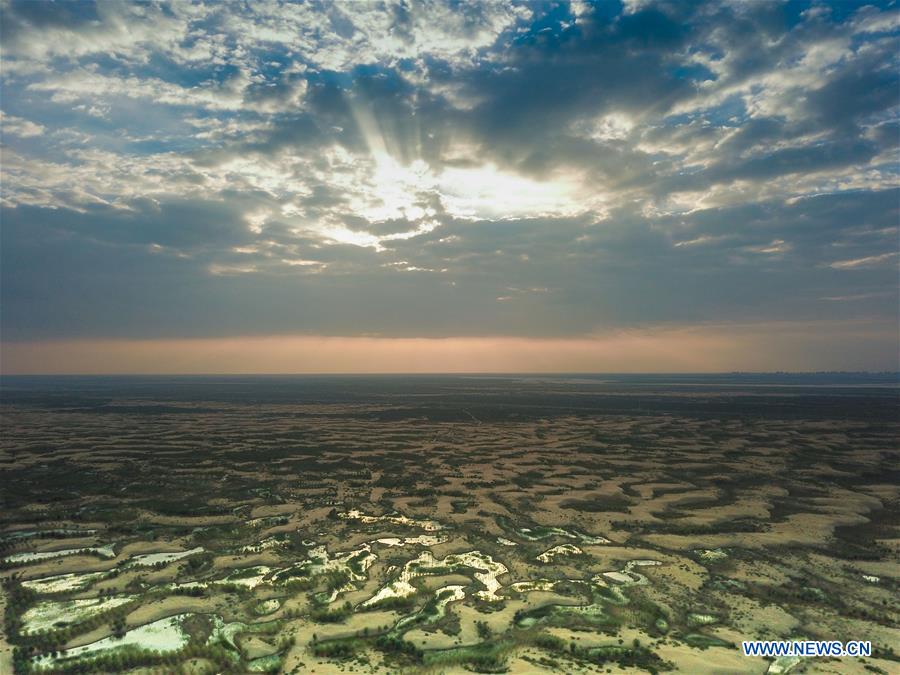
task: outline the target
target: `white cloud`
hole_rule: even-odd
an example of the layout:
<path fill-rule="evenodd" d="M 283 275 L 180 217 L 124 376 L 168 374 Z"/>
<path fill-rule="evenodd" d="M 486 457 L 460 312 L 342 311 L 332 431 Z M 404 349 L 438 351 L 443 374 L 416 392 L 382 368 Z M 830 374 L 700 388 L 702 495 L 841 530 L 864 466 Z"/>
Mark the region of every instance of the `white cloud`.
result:
<path fill-rule="evenodd" d="M 0 130 L 4 134 L 15 136 L 22 138 L 28 138 L 42 135 L 46 129 L 41 125 L 26 119 L 6 114 L 0 110 Z"/>
<path fill-rule="evenodd" d="M 834 269 L 847 270 L 876 267 L 884 265 L 889 263 L 898 256 L 898 252 L 891 252 L 889 253 L 879 254 L 860 258 L 844 260 L 832 262 L 829 266 Z"/>

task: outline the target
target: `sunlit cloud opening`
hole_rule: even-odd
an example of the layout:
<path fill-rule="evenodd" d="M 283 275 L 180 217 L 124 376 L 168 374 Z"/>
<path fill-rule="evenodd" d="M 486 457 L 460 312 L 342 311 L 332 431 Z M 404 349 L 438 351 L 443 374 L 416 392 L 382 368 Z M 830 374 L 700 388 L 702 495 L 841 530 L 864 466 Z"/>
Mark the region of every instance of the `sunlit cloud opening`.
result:
<path fill-rule="evenodd" d="M 477 149 L 464 144 L 451 144 L 445 149 L 446 159 L 462 152 L 462 157 L 470 166 L 449 165 L 436 170 L 420 157 L 404 162 L 397 158 L 404 155 L 399 140 L 384 132 L 384 127 L 368 107 L 360 101 L 352 101 L 351 108 L 370 155 L 369 175 L 364 177 L 364 186 L 350 203 L 356 215 L 373 222 L 402 218 L 412 221 L 434 217 L 433 198 L 437 198 L 448 215 L 461 219 L 502 219 L 545 216 L 569 216 L 589 208 L 579 190 L 580 182 L 574 174 L 555 175 L 544 180 L 536 180 L 499 167 L 491 161 L 472 166 Z M 627 123 L 617 117 L 617 130 Z M 367 164 L 356 160 L 360 168 Z M 348 237 L 359 242 L 361 237 Z"/>
<path fill-rule="evenodd" d="M 498 169 L 495 165 L 487 164 L 477 168 L 446 168 L 437 180 L 442 200 L 449 213 L 459 218 L 482 219 L 503 219 L 545 216 L 569 216 L 577 214 L 586 207 L 578 197 L 577 184 L 571 178 L 563 177 L 555 180 L 537 181 Z"/>

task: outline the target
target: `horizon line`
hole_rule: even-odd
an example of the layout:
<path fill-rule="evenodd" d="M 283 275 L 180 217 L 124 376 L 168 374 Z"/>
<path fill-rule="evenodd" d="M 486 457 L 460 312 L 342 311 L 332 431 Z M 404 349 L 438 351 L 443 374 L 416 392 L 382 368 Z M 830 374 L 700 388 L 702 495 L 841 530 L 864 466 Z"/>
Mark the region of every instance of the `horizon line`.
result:
<path fill-rule="evenodd" d="M 678 376 L 765 375 L 892 375 L 900 377 L 900 370 L 733 370 L 729 371 L 378 371 L 374 372 L 364 371 L 343 372 L 339 371 L 320 372 L 316 371 L 270 372 L 215 372 L 211 371 L 158 373 L 154 372 L 105 373 L 99 372 L 67 373 L 63 372 L 53 373 L 0 373 L 0 377 L 134 377 L 138 376 L 151 377 L 201 377 L 205 376 L 246 377 L 339 376 L 343 377 L 366 376 L 478 376 L 541 376 L 564 375 L 599 376 L 651 376 L 655 375 Z"/>

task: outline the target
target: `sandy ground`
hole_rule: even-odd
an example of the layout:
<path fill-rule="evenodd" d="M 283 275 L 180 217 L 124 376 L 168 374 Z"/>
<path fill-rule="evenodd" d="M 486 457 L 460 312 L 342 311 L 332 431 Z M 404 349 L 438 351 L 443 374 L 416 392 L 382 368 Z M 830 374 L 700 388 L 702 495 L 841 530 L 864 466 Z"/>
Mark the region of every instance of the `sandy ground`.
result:
<path fill-rule="evenodd" d="M 146 420 L 163 450 L 153 471 L 196 483 L 220 516 L 163 516 L 141 506 L 134 522 L 160 530 L 156 541 L 143 540 L 139 529 L 106 530 L 107 523 L 90 518 L 97 535 L 71 540 L 39 540 L 15 545 L 15 553 L 117 542 L 116 560 L 71 556 L 14 568 L 26 578 L 115 568 L 134 555 L 194 548 L 195 529 L 283 515 L 288 523 L 254 525 L 248 539 L 213 542 L 213 564 L 198 573 L 205 581 L 254 564 L 283 569 L 309 555 L 308 548 L 324 545 L 332 556 L 384 538 L 411 538 L 426 532 L 413 521 L 440 520 L 442 543 L 396 547 L 371 544 L 376 561 L 354 588 L 342 591 L 332 606 L 359 605 L 396 577 L 403 564 L 429 549 L 438 560 L 452 553 L 480 550 L 507 566 L 501 585 L 543 578 L 585 580 L 614 571 L 629 604 L 610 612 L 621 622 L 614 637 L 592 629 L 542 628 L 585 647 L 639 640 L 682 673 L 764 673 L 767 663 L 726 647 L 692 648 L 683 642 L 691 613 L 710 614 L 717 622 L 701 631 L 735 643 L 746 637 L 788 637 L 817 631 L 817 636 L 869 636 L 880 645 L 900 644 L 896 612 L 882 603 L 898 590 L 900 538 L 888 528 L 875 529 L 881 554 L 862 559 L 829 555 L 842 525 L 863 528 L 900 494 L 899 487 L 883 483 L 853 485 L 848 465 L 876 476 L 891 434 L 846 422 L 742 419 L 720 420 L 660 415 L 585 415 L 483 421 L 474 413 L 462 423 L 354 418 L 352 406 L 271 406 L 266 424 L 253 427 L 252 439 L 240 443 L 221 436 L 221 419 Z M 275 635 L 249 630 L 237 639 L 246 659 L 271 654 L 282 636 L 297 639 L 284 658 L 284 672 L 390 672 L 376 652 L 366 651 L 369 665 L 312 658 L 307 647 L 313 635 L 323 641 L 383 630 L 405 616 L 401 611 L 356 612 L 341 623 L 315 623 L 308 616 L 325 579 L 315 578 L 311 587 L 292 591 L 266 585 L 240 594 L 214 590 L 206 597 L 148 595 L 125 621 L 131 627 L 189 611 L 251 623 L 291 616 Z M 497 637 L 509 631 L 517 611 L 553 604 L 586 604 L 586 597 L 543 591 L 511 596 L 491 607 L 476 602 L 474 593 L 483 588 L 472 570 L 416 578 L 418 609 L 439 587 L 463 585 L 466 598 L 447 607 L 460 624 L 456 634 L 412 628 L 404 637 L 427 651 L 481 643 L 475 622 L 484 622 Z M 530 647 L 509 654 L 509 672 L 636 672 L 610 663 L 598 668 Z M 174 581 L 185 560 L 158 569 L 130 569 L 77 595 L 94 598 L 100 590 L 121 592 L 138 578 L 155 587 Z M 93 454 L 66 450 L 65 457 L 95 469 L 115 473 L 119 455 L 138 463 L 139 452 L 105 446 Z M 193 460 L 190 452 L 166 440 L 179 434 L 165 425 L 183 425 L 194 435 L 219 439 L 218 456 Z M 530 542 L 520 530 L 543 525 L 610 539 L 607 545 L 556 535 Z M 352 509 L 375 515 L 405 515 L 404 524 L 351 522 L 335 515 Z M 664 614 L 673 630 L 663 639 L 652 635 L 638 604 Z M 244 553 L 240 549 L 278 533 L 290 536 L 293 548 Z M 803 665 L 807 672 L 863 672 L 859 662 L 820 661 Z M 635 568 L 647 581 L 632 586 L 620 571 L 631 560 L 658 560 L 660 566 Z M 561 544 L 577 545 L 583 553 L 539 563 L 535 556 Z M 282 607 L 263 618 L 251 613 L 257 601 L 271 596 L 284 600 Z M 67 646 L 87 644 L 110 634 L 110 625 L 74 636 Z M 252 460 L 251 448 L 292 448 L 262 464 Z M 18 529 L 26 519 L 39 524 L 46 507 L 21 509 Z M 10 669 L 9 646 L 0 635 L 0 674 Z M 792 591 L 810 585 L 821 599 L 797 600 Z M 719 560 L 703 559 L 697 549 L 722 549 Z M 245 435 L 249 423 L 244 416 L 227 432 Z M 800 451 L 816 453 L 817 463 L 795 460 Z M 90 438 L 116 436 L 97 426 Z M 757 531 L 742 531 L 733 524 L 751 523 Z M 211 665 L 198 660 L 192 670 L 202 672 Z M 893 664 L 871 661 L 890 673 Z M 87 415 L 81 425 L 102 424 Z M 458 667 L 438 672 L 470 672 Z"/>

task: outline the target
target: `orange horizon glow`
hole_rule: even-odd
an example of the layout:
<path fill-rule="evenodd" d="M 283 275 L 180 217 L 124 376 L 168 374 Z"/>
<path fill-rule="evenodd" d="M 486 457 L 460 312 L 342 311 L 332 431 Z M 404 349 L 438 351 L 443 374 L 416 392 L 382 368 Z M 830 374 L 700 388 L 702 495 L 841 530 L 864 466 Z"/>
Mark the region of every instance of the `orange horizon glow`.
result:
<path fill-rule="evenodd" d="M 884 364 L 896 360 L 896 329 L 890 325 L 854 322 L 813 322 L 730 326 L 700 326 L 620 331 L 603 335 L 575 338 L 473 337 L 419 338 L 299 336 L 153 339 L 83 339 L 0 344 L 0 372 L 5 375 L 26 374 L 294 374 L 631 372 L 636 373 L 688 372 L 703 373 L 737 371 L 885 370 Z M 862 340 L 868 348 L 857 349 Z"/>

